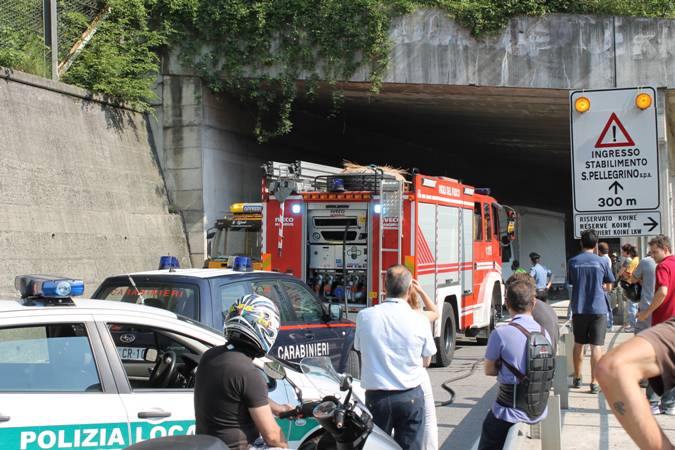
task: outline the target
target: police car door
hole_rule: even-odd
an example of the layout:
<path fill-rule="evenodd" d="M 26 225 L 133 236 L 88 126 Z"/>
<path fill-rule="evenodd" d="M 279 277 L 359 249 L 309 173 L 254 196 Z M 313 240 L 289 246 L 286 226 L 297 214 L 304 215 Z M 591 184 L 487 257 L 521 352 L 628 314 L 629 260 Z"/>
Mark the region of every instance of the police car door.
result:
<path fill-rule="evenodd" d="M 67 448 L 92 448 L 105 449 L 122 448 L 128 445 L 129 430 L 126 412 L 117 392 L 113 376 L 92 318 L 86 315 L 66 314 L 57 316 L 9 318 L 0 319 L 0 448 L 25 450 Z"/>
<path fill-rule="evenodd" d="M 282 330 L 287 330 L 290 338 L 285 347 L 280 347 L 278 351 L 284 353 L 284 359 L 300 361 L 302 358 L 309 357 L 326 356 L 330 357 L 335 367 L 338 368 L 342 351 L 342 340 L 336 328 L 331 327 L 326 321 L 325 313 L 316 297 L 300 282 L 281 280 L 279 282 L 285 294 L 285 299 L 293 310 L 295 321 L 282 326 Z"/>
<path fill-rule="evenodd" d="M 109 317 L 102 319 L 98 317 L 100 334 L 105 335 L 104 343 L 109 349 L 111 365 L 119 387 L 121 399 L 126 409 L 130 424 L 130 439 L 132 444 L 149 439 L 173 435 L 194 434 L 194 419 L 193 390 L 189 383 L 189 378 L 192 366 L 196 367 L 199 355 L 209 347 L 187 336 L 190 331 L 184 330 L 186 334 L 182 334 L 180 325 L 173 322 L 169 331 L 161 320 L 150 318 Z"/>

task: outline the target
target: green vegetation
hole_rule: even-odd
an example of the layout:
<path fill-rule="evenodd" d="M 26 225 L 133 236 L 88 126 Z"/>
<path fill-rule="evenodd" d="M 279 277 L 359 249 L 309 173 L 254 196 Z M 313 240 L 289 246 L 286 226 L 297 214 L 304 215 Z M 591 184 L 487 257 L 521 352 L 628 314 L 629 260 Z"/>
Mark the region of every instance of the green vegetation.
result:
<path fill-rule="evenodd" d="M 477 36 L 497 31 L 515 15 L 541 15 L 555 12 L 660 17 L 675 17 L 675 2 L 671 0 L 109 0 L 110 13 L 92 40 L 65 76 L 65 81 L 109 95 L 145 110 L 153 97 L 152 86 L 159 69 L 158 53 L 167 46 L 178 48 L 182 63 L 195 69 L 213 91 L 227 90 L 258 106 L 258 117 L 255 133 L 260 141 L 291 131 L 290 113 L 296 94 L 296 80 L 300 77 L 310 80 L 305 88 L 310 96 L 315 93 L 320 79 L 333 88 L 336 107 L 342 97 L 334 88 L 338 82 L 349 79 L 358 67 L 368 66 L 373 89 L 377 91 L 387 65 L 390 46 L 388 30 L 394 18 L 421 8 L 441 8 Z M 11 39 L 0 33 L 0 64 L 44 74 L 44 67 L 31 68 L 29 63 L 35 53 L 35 42 L 18 38 L 10 32 Z M 62 26 L 82 29 L 82 16 L 65 16 Z M 30 2 L 35 0 L 8 0 L 12 2 Z M 81 31 L 71 33 L 74 40 Z"/>

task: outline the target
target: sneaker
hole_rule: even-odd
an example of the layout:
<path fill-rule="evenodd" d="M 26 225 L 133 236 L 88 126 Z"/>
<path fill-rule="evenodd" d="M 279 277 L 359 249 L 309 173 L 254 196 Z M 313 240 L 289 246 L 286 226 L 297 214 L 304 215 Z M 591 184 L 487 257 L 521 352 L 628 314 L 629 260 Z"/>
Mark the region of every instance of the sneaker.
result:
<path fill-rule="evenodd" d="M 593 383 L 591 384 L 590 385 L 590 393 L 593 394 L 597 394 L 600 392 L 600 388 L 598 384 L 597 383 Z"/>
<path fill-rule="evenodd" d="M 675 414 L 675 407 L 668 407 L 663 410 L 663 413 L 667 415 L 674 416 Z"/>
<path fill-rule="evenodd" d="M 632 326 L 625 326 L 622 331 L 628 333 L 634 333 L 635 330 L 634 329 Z"/>
<path fill-rule="evenodd" d="M 581 387 L 581 378 L 574 378 L 573 381 L 573 387 L 578 389 L 579 388 Z"/>
<path fill-rule="evenodd" d="M 650 407 L 653 415 L 658 415 L 662 414 L 662 411 L 659 405 L 651 405 Z"/>

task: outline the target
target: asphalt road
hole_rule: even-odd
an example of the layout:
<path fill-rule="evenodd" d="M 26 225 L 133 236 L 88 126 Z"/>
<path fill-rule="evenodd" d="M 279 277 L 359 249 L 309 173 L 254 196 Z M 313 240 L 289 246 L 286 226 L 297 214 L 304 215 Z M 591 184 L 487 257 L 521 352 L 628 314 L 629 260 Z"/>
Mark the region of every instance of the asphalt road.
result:
<path fill-rule="evenodd" d="M 454 402 L 448 406 L 436 407 L 439 435 L 439 444 L 441 449 L 471 449 L 480 436 L 482 422 L 496 395 L 496 378 L 485 376 L 482 362 L 478 362 L 484 357 L 485 346 L 478 345 L 474 339 L 461 337 L 458 341 L 453 361 L 448 368 L 433 368 L 429 369 L 435 399 L 437 403 L 447 400 L 450 395 L 440 386 L 444 381 L 453 378 L 467 376 L 449 384 L 456 394 Z"/>

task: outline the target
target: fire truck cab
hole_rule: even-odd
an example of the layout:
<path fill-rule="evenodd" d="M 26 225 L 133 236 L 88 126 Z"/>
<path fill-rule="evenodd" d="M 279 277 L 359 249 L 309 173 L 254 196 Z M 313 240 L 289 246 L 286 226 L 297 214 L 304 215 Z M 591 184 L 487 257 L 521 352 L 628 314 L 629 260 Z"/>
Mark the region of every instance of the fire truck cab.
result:
<path fill-rule="evenodd" d="M 502 261 L 510 259 L 510 242 L 515 236 L 515 214 L 512 209 L 501 205 L 484 189 L 477 189 L 453 179 L 414 173 L 408 181 L 372 166 L 359 173 L 344 173 L 342 169 L 299 161 L 292 163 L 266 163 L 263 187 L 263 268 L 292 274 L 306 282 L 323 301 L 341 306 L 347 314 L 376 304 L 384 299 L 383 276 L 390 265 L 404 264 L 411 270 L 426 292 L 435 300 L 441 317 L 432 326 L 438 349 L 435 361 L 438 365 L 447 366 L 453 358 L 457 331 L 485 343 L 501 311 L 504 290 L 501 272 Z"/>

